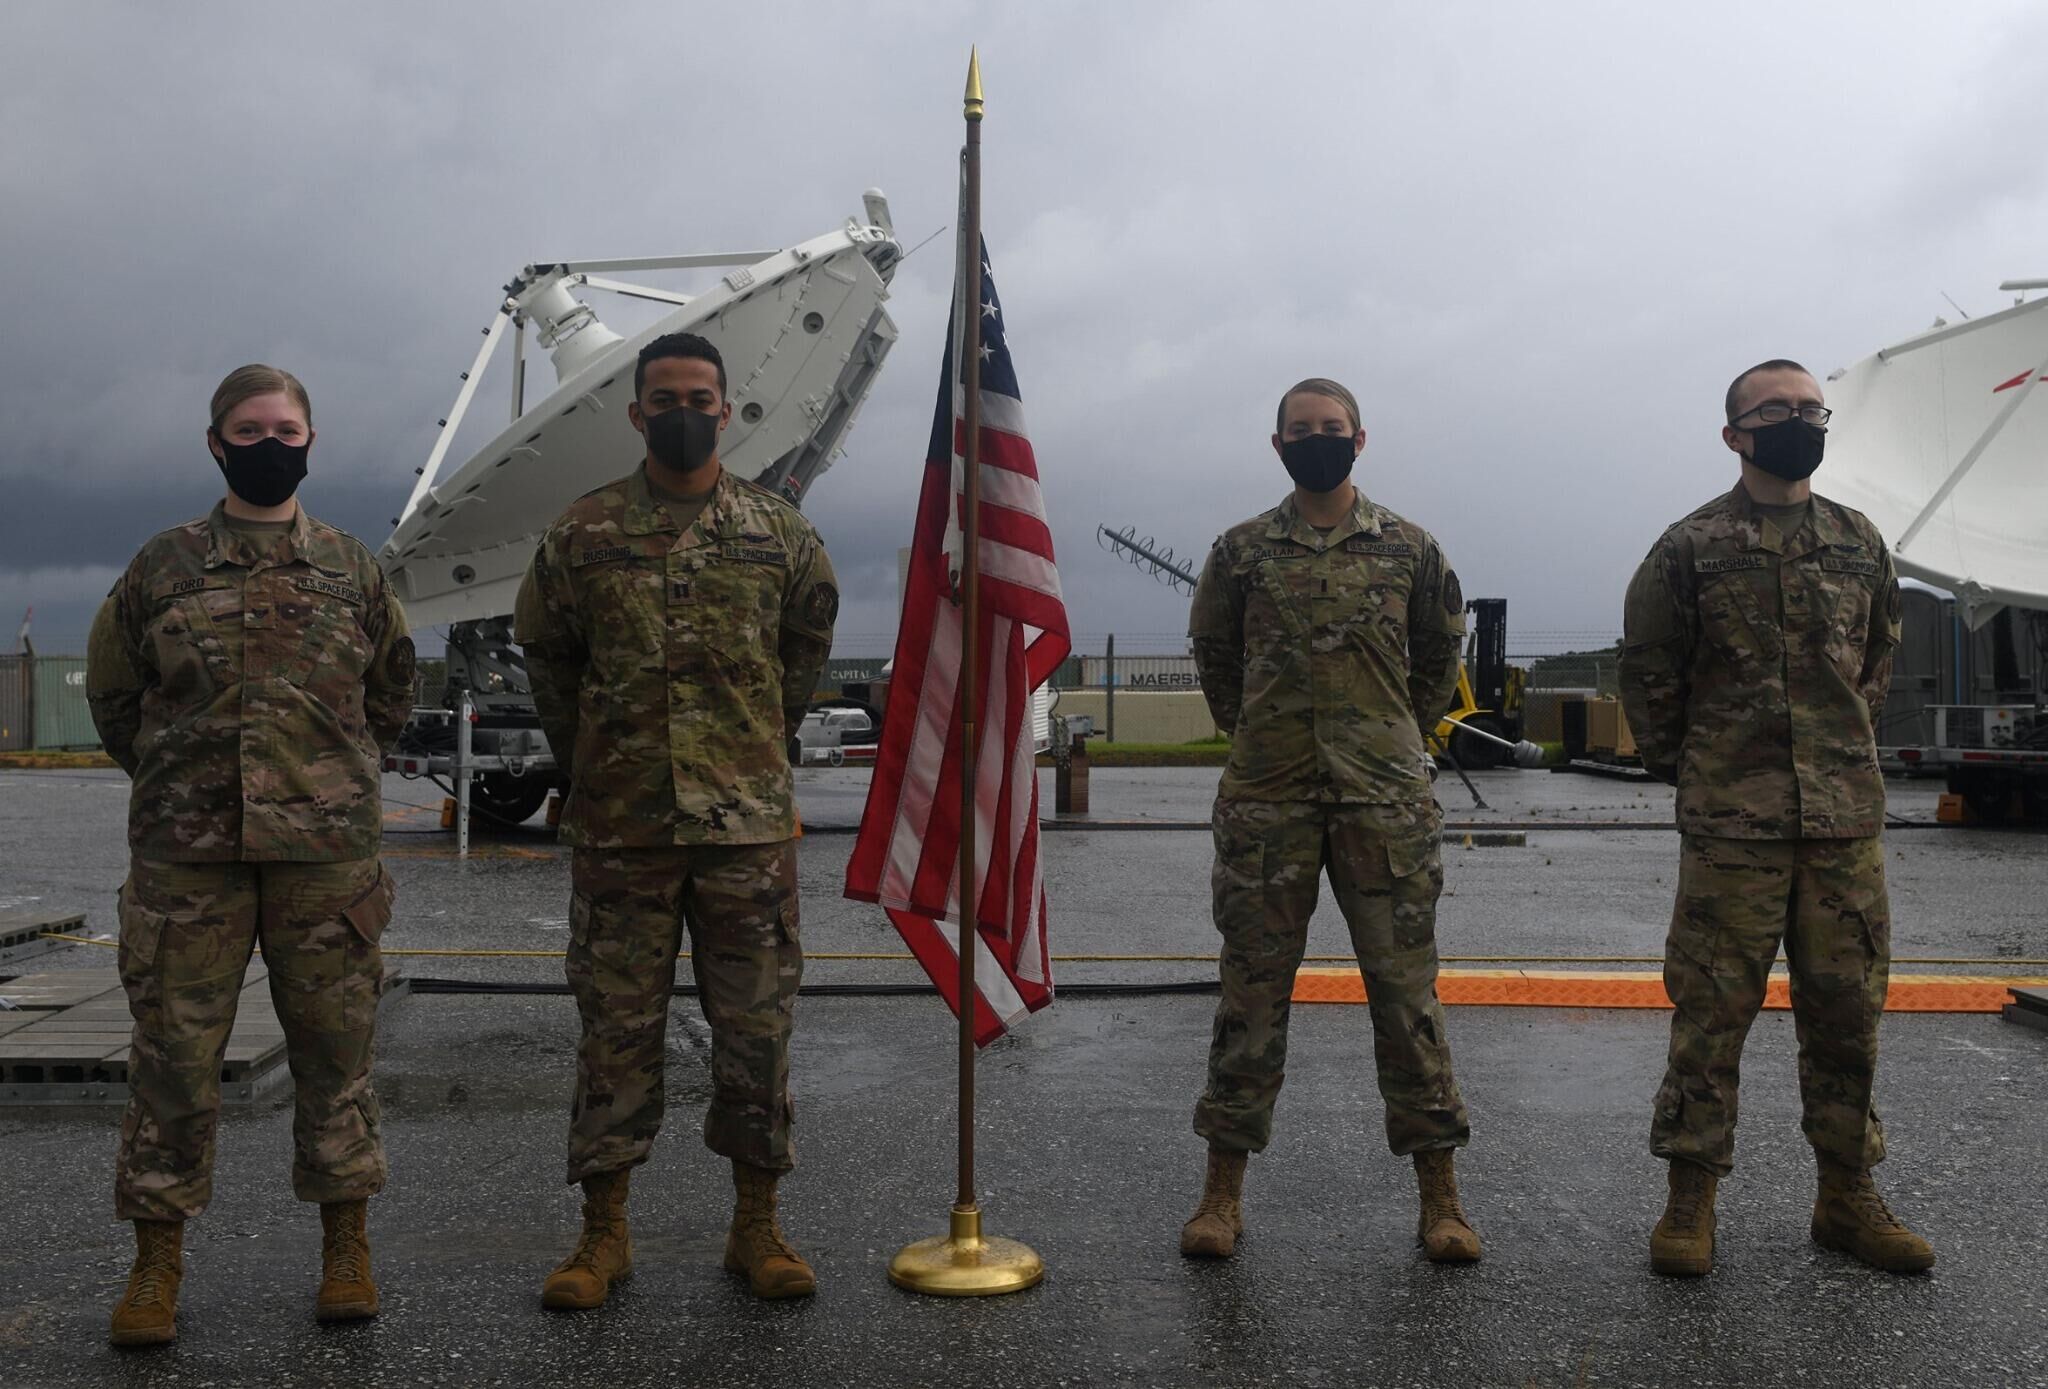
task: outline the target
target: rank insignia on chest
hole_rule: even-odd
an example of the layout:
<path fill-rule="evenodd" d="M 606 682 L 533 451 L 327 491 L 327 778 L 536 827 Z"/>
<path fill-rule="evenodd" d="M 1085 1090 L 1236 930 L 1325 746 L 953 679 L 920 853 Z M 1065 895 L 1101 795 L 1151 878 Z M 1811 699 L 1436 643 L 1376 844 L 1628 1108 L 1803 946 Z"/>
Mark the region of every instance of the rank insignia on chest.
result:
<path fill-rule="evenodd" d="M 1765 555 L 1758 553 L 1695 559 L 1694 569 L 1695 573 L 1708 574 L 1765 568 L 1767 561 Z"/>
<path fill-rule="evenodd" d="M 666 580 L 667 601 L 672 604 L 688 601 L 691 593 L 691 581 L 685 577 L 671 577 Z"/>
<path fill-rule="evenodd" d="M 585 549 L 577 554 L 574 562 L 577 567 L 632 558 L 633 551 L 627 546 L 609 546 Z"/>

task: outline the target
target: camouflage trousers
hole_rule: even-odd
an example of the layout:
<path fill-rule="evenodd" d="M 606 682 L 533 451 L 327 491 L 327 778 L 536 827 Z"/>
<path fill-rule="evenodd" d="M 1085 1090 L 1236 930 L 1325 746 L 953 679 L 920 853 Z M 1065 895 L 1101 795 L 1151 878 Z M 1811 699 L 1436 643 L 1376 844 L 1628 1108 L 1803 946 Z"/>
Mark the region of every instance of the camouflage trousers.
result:
<path fill-rule="evenodd" d="M 283 1031 L 295 1089 L 293 1189 L 300 1200 L 322 1203 L 368 1197 L 382 1189 L 387 1171 L 370 1071 L 383 968 L 378 941 L 391 916 L 394 887 L 378 861 L 169 863 L 136 858 L 120 895 L 119 971 L 135 1022 L 129 1065 L 130 1097 L 122 1124 L 114 1184 L 118 1219 L 183 1220 L 199 1215 L 210 1201 L 223 1060 L 253 948 L 260 940 L 270 996 Z"/>
<path fill-rule="evenodd" d="M 1440 818 L 1434 806 L 1294 803 L 1218 799 L 1214 815 L 1215 863 L 1212 880 L 1215 925 L 1222 937 L 1220 968 L 1222 991 L 1214 1022 L 1206 1088 L 1194 1111 L 1194 1129 L 1214 1147 L 1257 1152 L 1266 1148 L 1283 1075 L 1292 992 L 1326 868 L 1366 984 L 1388 1143 L 1396 1155 L 1464 1145 L 1470 1137 L 1466 1111 L 1455 1081 L 1436 984 L 1435 905 L 1441 890 Z"/>
<path fill-rule="evenodd" d="M 1675 1006 L 1667 1070 L 1655 1104 L 1651 1148 L 1659 1157 L 1689 1161 L 1724 1175 L 1732 1169 L 1741 1052 L 1749 1029 L 1764 1000 L 1769 973 L 1782 940 L 1788 964 L 1798 1046 L 1804 1134 L 1819 1154 L 1862 1169 L 1883 1160 L 1885 1139 L 1872 1100 L 1879 1023 L 1887 994 L 1890 930 L 1881 839 L 1750 840 L 1687 834 L 1683 840 L 1677 897 L 1665 953 L 1665 987 Z"/>
<path fill-rule="evenodd" d="M 793 1009 L 802 973 L 794 840 L 759 845 L 575 850 L 567 976 L 583 1022 L 568 1150 L 568 1182 L 645 1162 L 663 1118 L 665 1037 L 676 962 L 686 922 L 702 1010 L 711 1030 L 712 1097 L 704 1120 L 704 1141 L 715 1152 L 757 1167 L 783 1172 L 795 1165 L 788 1078 Z"/>

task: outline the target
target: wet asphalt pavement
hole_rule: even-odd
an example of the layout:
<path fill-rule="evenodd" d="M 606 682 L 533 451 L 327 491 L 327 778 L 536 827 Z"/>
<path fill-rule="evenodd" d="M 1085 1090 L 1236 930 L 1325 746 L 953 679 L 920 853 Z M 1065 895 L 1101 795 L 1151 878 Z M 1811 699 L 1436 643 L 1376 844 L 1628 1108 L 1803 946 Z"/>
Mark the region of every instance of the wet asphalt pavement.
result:
<path fill-rule="evenodd" d="M 191 1229 L 178 1345 L 127 1356 L 104 1347 L 105 1317 L 125 1278 L 129 1236 L 108 1218 L 114 1114 L 96 1109 L 0 1109 L 0 1384 L 1383 1385 L 2048 1385 L 2048 1037 L 1980 1014 L 1888 1017 L 1879 1089 L 1893 1155 L 1878 1175 L 1895 1208 L 1937 1244 L 1941 1263 L 1924 1278 L 1880 1275 L 1810 1245 L 1811 1158 L 1799 1134 L 1791 1019 L 1766 1013 L 1751 1034 L 1737 1174 L 1723 1187 L 1718 1271 L 1689 1284 L 1650 1276 L 1644 1248 L 1663 1185 L 1645 1138 L 1667 1022 L 1662 1013 L 1457 1007 L 1448 1024 L 1476 1134 L 1459 1175 L 1488 1257 L 1471 1269 L 1431 1268 L 1415 1251 L 1413 1175 L 1384 1149 L 1365 1009 L 1301 1007 L 1272 1149 L 1252 1164 L 1241 1255 L 1224 1266 L 1183 1262 L 1175 1241 L 1200 1185 L 1201 1147 L 1187 1125 L 1204 1064 L 1210 999 L 1070 997 L 983 1055 L 980 1183 L 991 1232 L 1026 1239 L 1047 1258 L 1046 1284 L 1014 1298 L 958 1303 L 902 1295 L 883 1276 L 895 1247 L 942 1229 L 952 1190 L 952 1022 L 935 997 L 810 997 L 801 1002 L 794 1064 L 801 1168 L 785 1185 L 785 1226 L 819 1269 L 820 1295 L 804 1304 L 760 1304 L 718 1268 L 730 1182 L 694 1133 L 708 1089 L 705 1027 L 687 999 L 672 1014 L 669 1126 L 633 1190 L 637 1274 L 603 1312 L 567 1318 L 538 1310 L 538 1282 L 574 1240 L 576 1200 L 560 1179 L 576 1016 L 564 997 L 415 995 L 387 1011 L 377 1068 L 393 1182 L 371 1211 L 384 1314 L 371 1325 L 320 1329 L 310 1318 L 319 1222 L 288 1193 L 290 1103 L 282 1097 L 224 1116 L 215 1205 Z M 1678 847 L 1670 830 L 1531 830 L 1525 848 L 1448 848 L 1440 936 L 1445 955 L 1656 955 Z M 403 893 L 391 947 L 558 950 L 566 933 L 567 857 L 538 831 L 478 836 L 478 856 L 460 864 L 434 823 L 440 792 L 390 779 L 388 851 Z M 1898 956 L 2048 957 L 2048 840 L 2037 834 L 1900 828 L 1888 840 Z M 1209 955 L 1206 834 L 1157 831 L 1047 834 L 1055 952 Z M 0 904 L 84 909 L 90 932 L 112 931 L 126 784 L 115 772 L 0 772 Z M 804 936 L 814 954 L 900 948 L 880 914 L 837 897 L 865 774 L 805 772 Z M 1452 821 L 1669 819 L 1668 790 L 1580 777 L 1498 771 L 1479 779 L 1492 812 L 1474 812 L 1456 781 L 1439 788 Z M 1215 771 L 1096 770 L 1096 818 L 1203 819 Z M 559 982 L 559 960 L 406 958 L 408 975 L 477 981 Z M 1200 960 L 1061 966 L 1064 983 L 1212 979 Z M 910 965 L 814 959 L 809 982 L 913 982 Z M 111 953 L 80 946 L 0 970 L 109 966 Z M 1894 814 L 1931 820 L 1933 786 L 1895 784 Z M 1342 953 L 1342 923 L 1326 900 L 1310 951 Z"/>

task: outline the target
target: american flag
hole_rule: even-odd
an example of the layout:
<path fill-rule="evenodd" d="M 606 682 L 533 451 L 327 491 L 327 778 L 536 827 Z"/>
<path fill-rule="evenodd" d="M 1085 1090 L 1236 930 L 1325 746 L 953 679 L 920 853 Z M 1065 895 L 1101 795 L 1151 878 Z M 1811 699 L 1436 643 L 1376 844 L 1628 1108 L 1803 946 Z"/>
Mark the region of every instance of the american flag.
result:
<path fill-rule="evenodd" d="M 964 510 L 965 383 L 960 348 L 964 312 L 978 314 L 981 335 L 979 468 L 981 493 L 979 652 L 975 805 L 979 900 L 975 913 L 976 1045 L 984 1045 L 1053 996 L 1039 842 L 1032 694 L 1070 652 L 1070 637 L 1035 460 L 1025 428 L 1003 317 L 983 242 L 980 303 L 966 306 L 964 265 L 956 272 L 955 301 L 920 501 L 876 770 L 846 877 L 846 896 L 880 904 L 957 1015 L 959 1010 L 960 832 L 963 712 L 973 697 L 963 683 L 962 608 L 958 602 Z"/>

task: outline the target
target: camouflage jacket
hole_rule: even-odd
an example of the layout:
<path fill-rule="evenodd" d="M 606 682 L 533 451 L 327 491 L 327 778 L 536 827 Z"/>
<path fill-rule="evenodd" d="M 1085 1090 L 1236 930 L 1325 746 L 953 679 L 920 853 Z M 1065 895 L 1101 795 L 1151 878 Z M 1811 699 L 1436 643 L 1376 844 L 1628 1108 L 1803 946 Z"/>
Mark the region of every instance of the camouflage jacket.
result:
<path fill-rule="evenodd" d="M 1807 520 L 1788 537 L 1756 510 L 1741 484 L 1668 529 L 1640 565 L 1627 591 L 1620 673 L 1625 712 L 1646 769 L 1676 786 L 1679 829 L 1709 836 L 1772 839 L 1863 837 L 1880 833 L 1886 803 L 1873 734 L 1901 634 L 1901 598 L 1891 558 L 1881 535 L 1862 514 L 1815 495 Z"/>
<path fill-rule="evenodd" d="M 796 825 L 786 739 L 794 735 L 828 654 L 839 599 L 829 559 L 813 527 L 794 507 L 763 489 L 725 474 L 693 525 L 681 533 L 637 471 L 581 497 L 544 534 L 518 597 L 515 621 L 544 730 L 572 785 L 560 832 L 566 843 L 586 847 L 767 843 L 792 837 Z"/>
<path fill-rule="evenodd" d="M 1229 529 L 1213 546 L 1193 598 L 1190 639 L 1209 709 L 1219 727 L 1233 735 L 1233 750 L 1218 793 L 1226 798 L 1395 804 L 1430 797 L 1423 738 L 1448 708 L 1456 688 L 1464 617 L 1461 587 L 1434 539 L 1423 529 L 1366 499 L 1361 491 L 1352 512 L 1325 539 L 1300 517 L 1291 496 L 1276 509 Z"/>
<path fill-rule="evenodd" d="M 375 856 L 382 836 L 381 750 L 394 740 L 411 710 L 415 656 L 402 609 L 368 551 L 352 537 L 299 512 L 274 549 L 235 533 L 218 503 L 211 514 L 158 534 L 132 560 L 97 614 L 89 644 L 86 692 L 107 753 L 132 776 L 128 841 L 137 857 L 168 861 L 341 861 Z"/>

